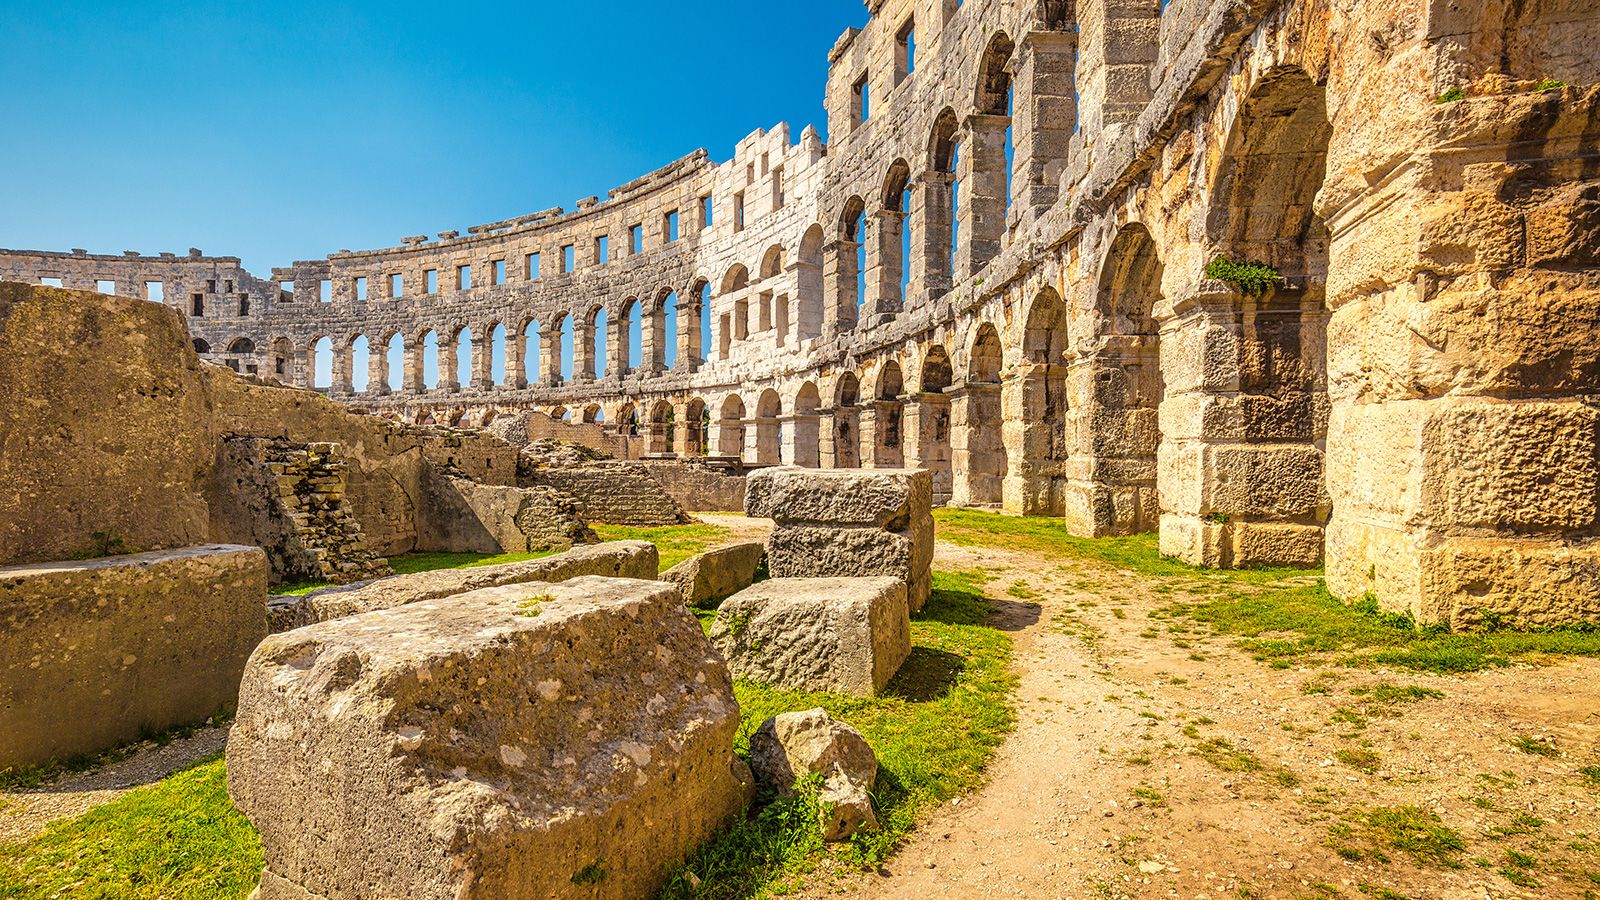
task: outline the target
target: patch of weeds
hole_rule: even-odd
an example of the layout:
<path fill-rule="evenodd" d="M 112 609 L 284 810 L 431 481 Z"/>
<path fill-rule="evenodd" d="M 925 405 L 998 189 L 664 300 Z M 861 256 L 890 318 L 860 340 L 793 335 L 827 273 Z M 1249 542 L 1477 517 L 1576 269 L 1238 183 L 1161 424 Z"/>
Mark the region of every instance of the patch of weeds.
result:
<path fill-rule="evenodd" d="M 1369 687 L 1355 687 L 1350 690 L 1351 695 L 1359 696 L 1376 703 L 1392 705 L 1415 703 L 1425 699 L 1442 699 L 1445 695 L 1440 690 L 1414 685 L 1398 685 L 1388 682 L 1381 682 Z"/>
<path fill-rule="evenodd" d="M 1407 896 L 1385 887 L 1363 882 L 1357 884 L 1357 889 L 1363 894 L 1378 900 L 1411 900 Z"/>
<path fill-rule="evenodd" d="M 1365 748 L 1342 748 L 1336 752 L 1335 757 L 1340 763 L 1368 774 L 1374 774 L 1382 760 L 1377 753 Z"/>
<path fill-rule="evenodd" d="M 1158 791 L 1152 788 L 1145 786 L 1140 786 L 1132 791 L 1133 796 L 1137 797 L 1143 801 L 1148 805 L 1155 807 L 1165 806 L 1166 802 L 1164 796 Z"/>
<path fill-rule="evenodd" d="M 1465 90 L 1459 86 L 1452 86 L 1439 95 L 1435 102 L 1441 104 L 1457 102 L 1465 99 Z"/>
<path fill-rule="evenodd" d="M 1360 713 L 1348 707 L 1339 706 L 1330 718 L 1331 723 L 1348 725 L 1353 728 L 1359 730 L 1365 729 L 1369 723 L 1368 719 Z"/>
<path fill-rule="evenodd" d="M 1600 788 L 1600 765 L 1586 766 L 1578 770 L 1578 774 L 1588 786 L 1593 787 Z"/>
<path fill-rule="evenodd" d="M 1010 585 L 1007 589 L 1006 593 L 1010 596 L 1024 600 L 1036 600 L 1041 596 L 1025 582 L 1019 580 Z"/>
<path fill-rule="evenodd" d="M 601 861 L 596 861 L 585 866 L 571 877 L 571 883 L 577 885 L 597 885 L 603 882 L 607 876 L 607 871 L 603 866 Z"/>
<path fill-rule="evenodd" d="M 1554 79 L 1544 79 L 1534 86 L 1534 92 L 1542 92 L 1559 89 L 1568 86 L 1565 81 Z"/>
<path fill-rule="evenodd" d="M 539 616 L 542 612 L 542 603 L 554 600 L 554 594 L 546 592 L 529 598 L 520 603 L 516 615 L 531 618 Z"/>
<path fill-rule="evenodd" d="M 654 544 L 658 549 L 660 570 L 664 571 L 725 541 L 731 533 L 731 529 L 705 524 L 647 527 L 604 525 L 591 526 L 602 541 L 641 540 Z"/>
<path fill-rule="evenodd" d="M 1533 856 L 1519 852 L 1513 849 L 1506 849 L 1505 854 L 1506 863 L 1496 871 L 1513 884 L 1525 888 L 1539 887 L 1539 882 L 1530 875 L 1530 871 L 1536 866 L 1537 860 Z"/>
<path fill-rule="evenodd" d="M 1336 849 L 1342 857 L 1349 859 L 1367 858 L 1379 862 L 1388 862 L 1390 851 L 1404 852 L 1419 863 L 1459 869 L 1462 865 L 1456 858 L 1465 850 L 1465 843 L 1459 834 L 1447 826 L 1434 814 L 1412 805 L 1394 807 L 1380 807 L 1351 814 L 1345 821 L 1330 827 L 1330 836 L 1337 842 Z"/>
<path fill-rule="evenodd" d="M 1111 610 L 1113 616 L 1119 620 L 1125 620 L 1127 616 L 1125 610 L 1120 607 L 1113 607 Z"/>
<path fill-rule="evenodd" d="M 1560 755 L 1554 744 L 1553 739 L 1546 737 L 1534 737 L 1519 735 L 1507 741 L 1516 749 L 1527 754 L 1545 757 L 1554 757 Z"/>
<path fill-rule="evenodd" d="M 1220 738 L 1207 738 L 1195 745 L 1196 752 L 1218 769 L 1228 772 L 1253 772 L 1262 769 L 1262 763 L 1250 751 L 1237 748 L 1229 742 Z"/>

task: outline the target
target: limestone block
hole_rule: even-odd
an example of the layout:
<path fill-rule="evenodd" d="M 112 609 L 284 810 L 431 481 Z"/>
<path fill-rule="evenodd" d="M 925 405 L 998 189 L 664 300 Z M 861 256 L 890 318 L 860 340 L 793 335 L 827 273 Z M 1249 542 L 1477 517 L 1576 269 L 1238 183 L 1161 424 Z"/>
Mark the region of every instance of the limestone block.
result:
<path fill-rule="evenodd" d="M 1457 401 L 1436 405 L 1423 429 L 1421 495 L 1425 522 L 1448 527 L 1473 526 L 1538 531 L 1591 529 L 1596 523 L 1600 481 L 1600 410 L 1579 402 L 1531 402 Z"/>
<path fill-rule="evenodd" d="M 1176 514 L 1163 514 L 1160 519 L 1159 532 L 1159 550 L 1161 555 L 1176 558 L 1193 565 L 1211 568 L 1218 568 L 1226 565 L 1228 553 L 1225 543 L 1226 531 L 1223 524 L 1192 516 Z"/>
<path fill-rule="evenodd" d="M 1291 566 L 1314 567 L 1323 560 L 1324 531 L 1320 526 L 1288 523 L 1230 522 L 1226 529 L 1228 548 L 1226 566 L 1243 568 L 1269 566 Z"/>
<path fill-rule="evenodd" d="M 847 578 L 776 578 L 753 586 L 723 602 L 709 635 L 737 677 L 798 691 L 825 691 L 871 697 L 882 690 L 910 653 L 909 615 L 904 581 L 893 577 Z"/>
<path fill-rule="evenodd" d="M 1200 478 L 1209 491 L 1209 509 L 1235 517 L 1282 519 L 1319 519 L 1327 505 L 1323 482 L 1322 452 L 1315 447 L 1301 444 L 1245 444 L 1241 445 L 1214 445 L 1205 448 Z"/>
<path fill-rule="evenodd" d="M 864 829 L 874 829 L 879 825 L 869 795 L 875 786 L 878 766 L 874 752 L 858 730 L 831 717 L 824 709 L 817 709 L 785 713 L 766 720 L 750 738 L 751 767 L 757 780 L 784 796 L 792 795 L 796 782 L 817 774 L 823 778 L 818 797 L 822 805 L 822 828 L 825 841 L 841 841 Z"/>
<path fill-rule="evenodd" d="M 425 496 L 431 507 L 424 538 L 428 545 L 445 552 L 523 553 L 566 549 L 598 540 L 581 516 L 578 502 L 550 487 L 524 487 L 482 484 L 463 478 L 432 473 L 425 483 L 428 489 Z"/>
<path fill-rule="evenodd" d="M 211 545 L 86 561 L 42 564 L 0 569 L 0 769 L 95 753 L 139 738 L 150 731 L 199 722 L 233 704 L 246 659 L 266 633 L 267 561 L 261 549 L 231 545 Z"/>
<path fill-rule="evenodd" d="M 456 595 L 484 588 L 535 582 L 557 583 L 583 576 L 603 576 L 654 581 L 658 571 L 658 551 L 654 545 L 644 541 L 620 541 L 576 548 L 561 554 L 528 561 L 496 565 L 421 572 L 315 591 L 300 597 L 274 598 L 271 611 L 274 633 L 334 619 Z"/>
<path fill-rule="evenodd" d="M 752 584 L 765 553 L 765 546 L 759 543 L 743 543 L 706 552 L 686 560 L 661 574 L 660 580 L 678 585 L 686 604 L 699 605 L 731 596 Z"/>
<path fill-rule="evenodd" d="M 1410 606 L 1420 625 L 1445 623 L 1454 631 L 1469 631 L 1488 626 L 1524 629 L 1600 624 L 1600 542 L 1451 537 L 1421 551 L 1419 564 L 1419 593 Z"/>
<path fill-rule="evenodd" d="M 271 637 L 252 655 L 240 693 L 240 711 L 228 745 L 229 794 L 261 834 L 267 864 L 259 899 L 396 897 L 447 900 L 479 898 L 631 898 L 653 895 L 670 867 L 740 812 L 748 773 L 731 752 L 739 716 L 728 671 L 670 585 L 588 576 L 552 586 L 512 585 L 382 610 Z"/>
<path fill-rule="evenodd" d="M 814 577 L 892 575 L 904 579 L 912 612 L 923 608 L 931 589 L 931 567 L 933 550 L 932 479 L 929 471 L 900 469 L 828 470 L 773 468 L 751 474 L 746 497 L 747 514 L 773 518 L 775 527 L 767 546 L 769 569 L 775 577 Z"/>

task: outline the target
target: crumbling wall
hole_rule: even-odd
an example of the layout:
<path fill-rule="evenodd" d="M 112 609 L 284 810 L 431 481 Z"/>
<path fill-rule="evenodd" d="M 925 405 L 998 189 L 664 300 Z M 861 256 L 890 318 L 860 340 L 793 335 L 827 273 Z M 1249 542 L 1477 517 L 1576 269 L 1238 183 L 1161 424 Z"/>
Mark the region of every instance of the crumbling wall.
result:
<path fill-rule="evenodd" d="M 746 477 L 725 474 L 697 464 L 692 460 L 647 460 L 642 462 L 671 497 L 685 510 L 692 512 L 738 512 L 743 510 L 746 487 Z"/>

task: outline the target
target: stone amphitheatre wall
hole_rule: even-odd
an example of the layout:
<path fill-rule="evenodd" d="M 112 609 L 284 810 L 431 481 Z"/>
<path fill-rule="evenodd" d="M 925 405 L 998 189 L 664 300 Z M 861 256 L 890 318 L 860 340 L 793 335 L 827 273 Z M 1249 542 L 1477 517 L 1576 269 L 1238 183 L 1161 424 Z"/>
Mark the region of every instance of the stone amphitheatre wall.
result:
<path fill-rule="evenodd" d="M 1463 4 L 1426 0 L 1079 0 L 873 0 L 865 29 L 848 29 L 832 49 L 825 101 L 830 142 L 780 126 L 750 135 L 724 163 L 698 153 L 572 210 L 545 213 L 278 269 L 265 287 L 225 260 L 0 253 L 2 277 L 130 284 L 169 272 L 168 296 L 212 358 L 294 384 L 310 384 L 319 345 L 332 348 L 329 393 L 346 404 L 415 421 L 480 424 L 505 411 L 536 409 L 644 436 L 645 451 L 741 457 L 751 463 L 930 468 L 939 501 L 1058 516 L 1084 536 L 1159 530 L 1163 551 L 1208 566 L 1327 563 L 1332 590 L 1457 625 L 1600 620 L 1599 462 L 1600 302 L 1600 16 L 1586 3 Z M 1222 258 L 1272 267 L 1261 290 L 1211 265 Z M 643 358 L 627 359 L 626 325 L 636 309 L 643 320 Z M 597 367 L 592 348 L 603 310 L 610 358 Z M 471 333 L 470 380 L 456 379 L 462 333 Z M 228 276 L 250 306 L 210 300 Z M 398 340 L 406 362 L 391 374 L 383 350 Z M 442 380 L 426 385 L 424 359 L 434 354 Z M 508 376 L 491 384 L 498 355 Z"/>

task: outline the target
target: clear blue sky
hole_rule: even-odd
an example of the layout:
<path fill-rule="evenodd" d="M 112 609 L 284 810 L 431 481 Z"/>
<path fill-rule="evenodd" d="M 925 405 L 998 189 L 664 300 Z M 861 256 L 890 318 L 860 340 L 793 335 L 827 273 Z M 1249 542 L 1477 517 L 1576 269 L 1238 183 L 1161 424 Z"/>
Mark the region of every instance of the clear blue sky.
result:
<path fill-rule="evenodd" d="M 724 160 L 740 137 L 783 121 L 826 129 L 822 107 L 827 52 L 843 29 L 867 18 L 862 0 L 817 0 L 774 6 L 762 2 L 596 3 L 69 3 L 0 1 L 0 123 L 0 247 L 118 253 L 125 249 L 240 255 L 250 270 L 266 278 L 270 267 L 339 250 L 392 246 L 399 238 L 495 221 L 599 194 L 702 147 Z"/>

